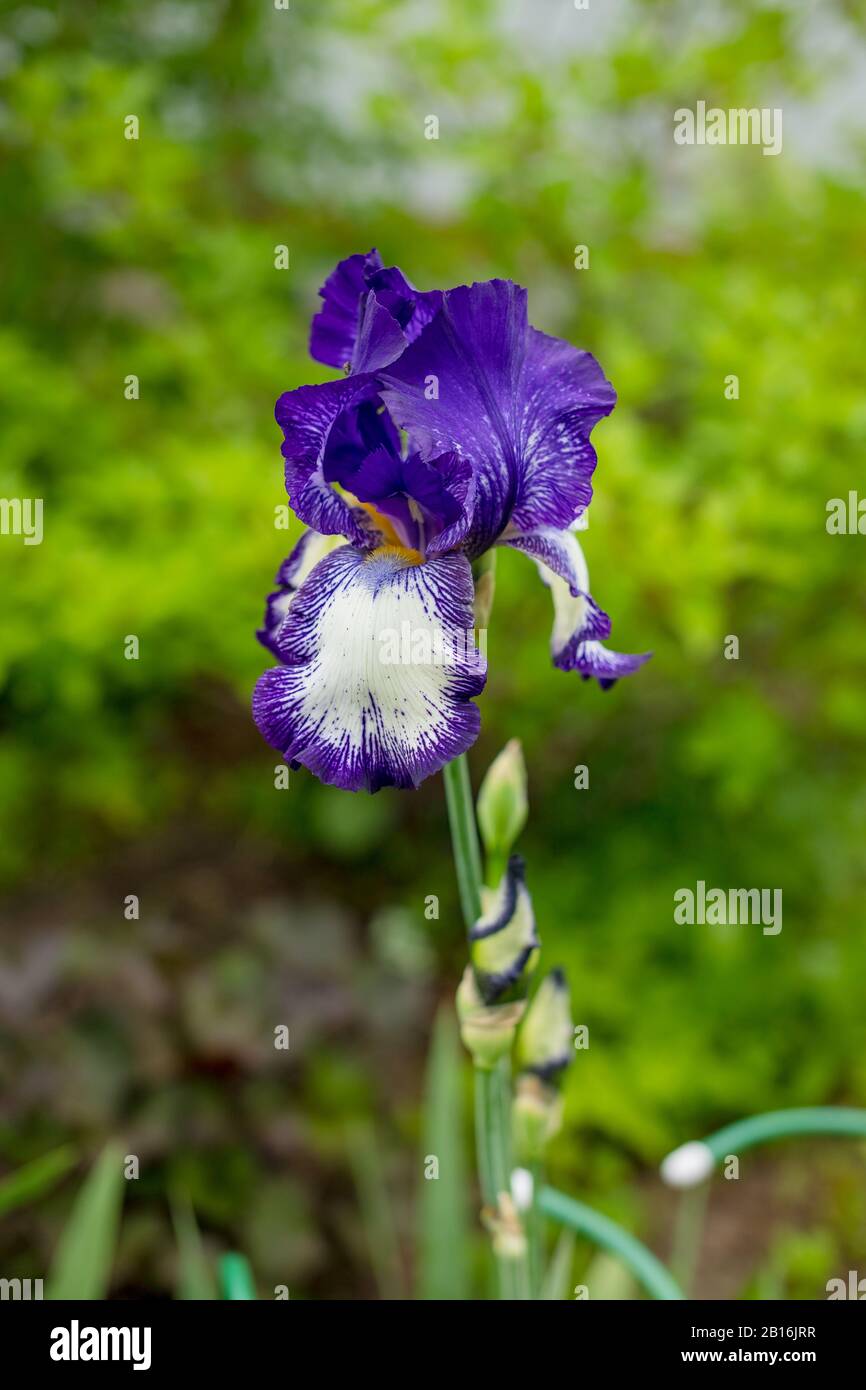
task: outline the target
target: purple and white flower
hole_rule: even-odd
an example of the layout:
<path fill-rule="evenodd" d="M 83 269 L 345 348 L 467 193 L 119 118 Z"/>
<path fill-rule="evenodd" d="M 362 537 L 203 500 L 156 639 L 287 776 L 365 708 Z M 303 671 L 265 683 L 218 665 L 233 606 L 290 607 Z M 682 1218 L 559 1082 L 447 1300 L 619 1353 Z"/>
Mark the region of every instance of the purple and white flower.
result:
<path fill-rule="evenodd" d="M 262 734 L 293 766 L 304 765 L 326 782 L 349 790 L 412 787 L 473 744 L 481 721 L 474 701 L 486 681 L 486 662 L 473 639 L 473 564 L 493 546 L 508 545 L 533 558 L 554 600 L 553 664 L 609 686 L 648 659 L 607 650 L 610 620 L 590 596 L 587 568 L 575 531 L 584 524 L 597 455 L 589 439 L 594 425 L 614 408 L 615 392 L 592 356 L 529 326 L 525 290 L 500 279 L 445 291 L 420 292 L 374 252 L 343 260 L 320 290 L 324 305 L 312 322 L 311 354 L 348 373 L 336 381 L 286 392 L 276 404 L 276 418 L 283 431 L 286 487 L 295 513 L 308 529 L 279 571 L 259 638 L 280 661 L 256 686 L 252 710 Z M 382 633 L 405 631 L 428 638 L 411 648 L 453 652 L 448 662 L 382 660 Z"/>

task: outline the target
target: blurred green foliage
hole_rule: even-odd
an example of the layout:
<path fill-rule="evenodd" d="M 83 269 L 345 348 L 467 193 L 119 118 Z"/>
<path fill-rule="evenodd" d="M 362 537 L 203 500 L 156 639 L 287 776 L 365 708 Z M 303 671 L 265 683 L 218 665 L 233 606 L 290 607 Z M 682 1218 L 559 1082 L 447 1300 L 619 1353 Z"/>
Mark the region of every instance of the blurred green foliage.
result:
<path fill-rule="evenodd" d="M 292 901 L 284 931 L 325 932 L 320 954 L 346 952 L 331 986 L 356 1022 L 380 1009 L 389 979 L 413 980 L 400 1021 L 413 1073 L 395 1080 L 394 1039 L 343 1046 L 336 1009 L 314 1028 L 295 1098 L 325 1170 L 340 1151 L 346 1124 L 386 1108 L 394 1147 L 414 1151 L 423 1049 L 437 988 L 455 984 L 463 950 L 440 785 L 352 798 L 293 773 L 288 793 L 273 789 L 274 757 L 250 725 L 248 693 L 268 659 L 252 636 L 273 574 L 289 545 L 273 516 L 284 497 L 273 401 L 282 390 L 329 375 L 306 358 L 306 333 L 318 286 L 339 257 L 375 244 L 423 287 L 508 275 L 528 286 L 534 323 L 594 351 L 619 391 L 618 409 L 596 432 L 600 458 L 586 547 L 596 596 L 614 617 L 614 646 L 656 651 L 647 669 L 606 695 L 549 665 L 549 599 L 518 554 L 501 554 L 475 781 L 509 736 L 521 737 L 529 769 L 531 818 L 522 842 L 548 964 L 563 963 L 592 1043 L 571 1068 L 553 1172 L 560 1185 L 602 1195 L 615 1216 L 638 1223 L 645 1206 L 628 1179 L 674 1144 L 750 1110 L 814 1102 L 866 1103 L 864 683 L 864 538 L 825 533 L 825 502 L 864 484 L 864 127 L 827 122 L 827 95 L 866 46 L 856 5 L 665 0 L 573 7 L 564 0 L 421 4 L 334 0 L 278 11 L 260 0 L 85 0 L 74 7 L 4 4 L 0 160 L 5 252 L 0 267 L 0 496 L 44 497 L 44 544 L 0 536 L 0 872 L 11 893 L 10 937 L 57 926 L 60 982 L 67 1055 L 52 1057 L 59 1090 L 79 1071 L 99 1082 L 37 1123 L 39 1088 L 6 1115 L 3 1156 L 23 1162 L 49 1143 L 142 1119 L 164 1058 L 186 1058 L 169 1094 L 186 1102 L 196 1068 L 199 1128 L 175 1159 L 201 1220 L 240 1239 L 267 1281 L 285 1272 L 267 1237 L 282 1218 L 300 1232 L 292 1257 L 301 1278 L 319 1258 L 303 1195 L 311 1173 L 254 1188 L 206 1055 L 232 1056 L 251 1132 L 267 1132 L 283 1102 L 278 1082 L 255 1071 L 272 1017 L 250 1018 L 263 964 L 286 948 L 251 945 L 249 904 L 273 890 Z M 674 146 L 672 111 L 701 99 L 719 106 L 783 106 L 784 152 Z M 696 882 L 784 889 L 784 929 L 674 927 L 672 893 Z M 157 937 L 200 896 L 190 863 L 208 859 L 200 924 L 239 904 L 236 948 L 191 940 L 185 965 Z M 14 985 L 2 994 L 19 1068 L 57 1046 L 19 1010 Z M 177 989 L 183 978 L 183 1038 L 165 1042 L 162 991 Z M 806 1238 L 778 1257 L 794 1284 L 824 1246 Z M 119 920 L 126 893 L 139 892 L 147 931 Z M 222 1182 L 195 1148 L 226 1145 Z M 424 897 L 441 896 L 439 923 L 424 923 Z M 90 894 L 72 911 L 68 885 L 85 882 Z M 289 246 L 290 270 L 274 270 L 274 247 Z M 126 635 L 139 636 L 140 660 L 124 660 Z M 726 635 L 739 636 L 739 660 L 723 659 Z M 439 115 L 439 140 L 423 138 L 427 114 Z M 589 766 L 589 790 L 573 788 L 576 765 Z M 139 116 L 139 140 L 123 138 L 127 115 Z M 578 244 L 590 248 L 589 269 L 573 268 Z M 139 377 L 140 399 L 124 398 L 127 376 Z"/>

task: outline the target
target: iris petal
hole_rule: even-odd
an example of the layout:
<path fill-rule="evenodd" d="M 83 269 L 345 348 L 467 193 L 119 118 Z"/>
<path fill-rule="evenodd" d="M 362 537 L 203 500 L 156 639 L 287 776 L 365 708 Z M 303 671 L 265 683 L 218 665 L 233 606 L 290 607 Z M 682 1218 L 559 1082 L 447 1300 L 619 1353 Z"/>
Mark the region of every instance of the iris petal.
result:
<path fill-rule="evenodd" d="M 368 517 L 361 509 L 350 504 L 332 487 L 326 472 L 340 448 L 351 453 L 358 430 L 359 408 L 376 401 L 378 389 L 376 378 L 366 374 L 283 393 L 276 403 L 275 416 L 284 433 L 285 482 L 291 505 L 301 521 L 323 534 L 340 534 L 358 545 L 369 541 Z"/>
<path fill-rule="evenodd" d="M 370 252 L 352 255 L 339 262 L 320 289 L 319 294 L 324 301 L 322 309 L 314 316 L 311 327 L 309 350 L 315 360 L 339 369 L 346 367 L 352 360 L 358 330 L 359 308 L 361 300 L 367 289 L 365 271 L 382 268 L 381 256 L 373 248 Z"/>
<path fill-rule="evenodd" d="M 353 255 L 341 261 L 319 290 L 324 306 L 313 318 L 310 337 L 310 354 L 316 360 L 337 368 L 351 367 L 353 373 L 377 370 L 393 361 L 431 319 L 441 304 L 441 291 L 418 291 L 396 267 L 383 268 L 380 254 L 374 249 L 367 253 Z"/>
<path fill-rule="evenodd" d="M 294 599 L 274 645 L 283 664 L 265 673 L 256 687 L 252 711 L 262 734 L 290 763 L 304 765 L 325 782 L 349 790 L 376 790 L 385 786 L 412 787 L 467 749 L 476 739 L 481 718 L 472 700 L 484 687 L 487 665 L 475 648 L 472 633 L 472 578 L 468 560 L 455 553 L 418 564 L 406 553 L 390 548 L 370 554 L 344 545 L 317 564 Z"/>
<path fill-rule="evenodd" d="M 540 576 L 551 591 L 554 605 L 554 621 L 551 637 L 551 654 L 553 663 L 558 669 L 578 672 L 585 679 L 596 677 L 603 689 L 610 688 L 619 678 L 633 673 L 650 658 L 651 653 L 627 654 L 610 651 L 602 645 L 612 629 L 610 619 L 589 593 L 589 575 L 586 561 L 573 529 L 559 531 L 543 527 L 534 532 L 504 535 L 503 543 L 523 551 L 536 561 Z"/>
<path fill-rule="evenodd" d="M 496 280 L 445 292 L 441 310 L 400 357 L 381 373 L 382 396 L 394 419 L 426 457 L 452 449 L 471 459 L 476 471 L 476 497 L 469 552 L 477 555 L 490 546 L 509 523 L 524 531 L 542 525 L 566 528 L 589 504 L 596 454 L 588 439 L 593 427 L 615 404 L 615 392 L 592 356 L 528 327 L 525 291 L 508 281 Z"/>
<path fill-rule="evenodd" d="M 283 562 L 275 578 L 276 590 L 268 596 L 262 628 L 257 631 L 258 640 L 278 657 L 276 639 L 294 596 L 320 559 L 343 541 L 339 536 L 323 536 L 309 528 L 304 531 L 289 555 Z"/>

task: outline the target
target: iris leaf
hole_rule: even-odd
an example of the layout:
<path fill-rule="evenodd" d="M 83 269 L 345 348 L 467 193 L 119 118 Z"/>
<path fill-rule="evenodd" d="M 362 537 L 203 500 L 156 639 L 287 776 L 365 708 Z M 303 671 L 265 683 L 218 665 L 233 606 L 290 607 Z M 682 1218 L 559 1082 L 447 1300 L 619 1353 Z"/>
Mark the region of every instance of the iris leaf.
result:
<path fill-rule="evenodd" d="M 89 1172 L 74 1201 L 70 1214 L 55 1251 L 48 1287 L 48 1298 L 55 1300 L 101 1300 L 107 1297 L 123 1198 L 123 1156 L 117 1144 L 109 1143 Z"/>
<path fill-rule="evenodd" d="M 422 1172 L 419 1199 L 419 1264 L 417 1297 L 427 1300 L 465 1300 L 469 1296 L 467 1256 L 469 1236 L 466 1200 L 466 1166 L 460 1085 L 462 1056 L 451 1007 L 443 1006 L 436 1017 L 427 1072 L 423 1127 Z M 438 1177 L 426 1177 L 426 1166 L 433 1157 L 438 1163 Z"/>

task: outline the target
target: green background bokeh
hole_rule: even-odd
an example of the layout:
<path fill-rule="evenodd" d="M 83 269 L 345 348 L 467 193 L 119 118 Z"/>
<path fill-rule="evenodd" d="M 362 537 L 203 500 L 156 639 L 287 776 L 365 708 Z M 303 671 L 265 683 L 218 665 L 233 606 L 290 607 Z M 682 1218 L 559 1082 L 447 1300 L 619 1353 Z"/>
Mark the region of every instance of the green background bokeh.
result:
<path fill-rule="evenodd" d="M 864 28 L 856 5 L 632 3 L 368 3 L 111 3 L 3 7 L 0 193 L 4 225 L 0 343 L 0 495 L 44 498 L 44 544 L 0 537 L 0 870 L 8 890 L 3 1032 L 10 1041 L 0 1152 L 12 1164 L 69 1135 L 87 1146 L 121 1122 L 154 1159 L 154 1199 L 179 1165 L 213 1231 L 246 1244 L 268 1275 L 289 1263 L 323 1295 L 364 1289 L 341 1150 L 344 1121 L 371 1124 L 397 1167 L 415 1139 L 420 1071 L 434 1003 L 454 986 L 464 956 L 440 785 L 352 798 L 293 773 L 288 793 L 274 790 L 274 757 L 250 724 L 249 691 L 269 660 L 252 635 L 288 539 L 273 523 L 284 494 L 273 404 L 280 391 L 331 375 L 306 356 L 317 287 L 340 257 L 375 245 L 424 289 L 505 275 L 527 286 L 533 323 L 594 352 L 618 390 L 619 405 L 593 436 L 600 455 L 586 549 L 596 597 L 614 619 L 613 646 L 656 653 L 641 674 L 606 693 L 551 668 L 549 597 L 523 556 L 501 553 L 474 780 L 509 736 L 524 741 L 533 814 L 522 842 L 547 965 L 563 963 L 592 1043 L 567 1077 L 567 1128 L 554 1149 L 555 1176 L 653 1235 L 646 1171 L 672 1146 L 751 1110 L 815 1103 L 866 1104 L 866 803 L 864 725 L 866 538 L 827 535 L 826 501 L 866 487 L 864 118 L 833 99 L 852 60 L 866 66 Z M 671 113 L 700 99 L 721 107 L 783 107 L 784 152 L 674 145 Z M 709 885 L 783 889 L 784 929 L 675 927 L 672 893 L 700 878 Z M 844 1172 L 785 1267 L 822 1283 L 863 1212 Z M 164 1287 L 158 1225 L 144 1190 L 123 1257 L 129 1287 Z M 309 1023 L 287 1090 L 256 1053 L 289 998 Z M 52 1212 L 12 1233 L 8 1262 L 55 1230 Z M 142 924 L 122 921 L 127 893 L 141 895 Z M 47 985 L 25 994 L 48 944 Z M 424 897 L 440 895 L 440 921 L 424 921 Z M 283 984 L 256 1019 L 272 970 Z M 140 660 L 123 659 L 126 634 L 140 638 Z M 589 766 L 589 790 L 573 788 L 576 765 Z M 139 116 L 139 140 L 123 139 L 127 115 Z M 290 269 L 274 269 L 276 246 L 289 247 Z M 424 139 L 427 115 L 439 117 L 439 140 Z M 739 660 L 724 659 L 727 635 L 739 637 Z M 589 268 L 574 269 L 575 246 L 589 247 Z M 140 399 L 124 399 L 129 374 L 140 378 Z"/>

